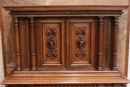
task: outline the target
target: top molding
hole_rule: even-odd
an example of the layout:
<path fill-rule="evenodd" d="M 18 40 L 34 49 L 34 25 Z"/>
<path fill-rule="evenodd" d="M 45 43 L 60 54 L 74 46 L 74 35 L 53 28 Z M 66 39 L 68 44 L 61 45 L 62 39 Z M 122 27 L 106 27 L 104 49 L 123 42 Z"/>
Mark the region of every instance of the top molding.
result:
<path fill-rule="evenodd" d="M 49 11 L 60 10 L 64 11 L 65 10 L 123 10 L 128 8 L 128 5 L 122 5 L 118 6 L 112 5 L 48 5 L 44 6 L 3 6 L 5 10 L 10 11 Z"/>

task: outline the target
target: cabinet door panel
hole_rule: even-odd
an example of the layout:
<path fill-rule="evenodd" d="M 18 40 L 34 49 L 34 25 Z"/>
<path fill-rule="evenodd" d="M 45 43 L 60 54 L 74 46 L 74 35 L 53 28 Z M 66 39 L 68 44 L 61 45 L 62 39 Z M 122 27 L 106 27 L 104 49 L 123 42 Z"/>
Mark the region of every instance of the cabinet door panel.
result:
<path fill-rule="evenodd" d="M 38 35 L 38 33 L 37 34 L 37 38 L 39 36 L 39 38 L 42 40 L 40 40 L 41 45 L 40 47 L 37 43 L 37 46 L 39 46 L 39 49 L 41 53 L 39 53 L 37 54 L 42 56 L 42 57 L 38 59 L 38 63 L 40 62 L 39 68 L 40 66 L 41 68 L 44 67 L 51 68 L 56 67 L 54 68 L 58 67 L 56 68 L 61 67 L 65 67 L 64 64 L 64 32 L 65 34 L 64 29 L 64 20 L 48 19 L 44 20 L 46 19 L 40 20 L 42 19 L 38 20 L 37 26 L 39 26 L 39 28 L 37 28 L 37 31 L 39 31 L 40 34 L 41 32 L 41 35 Z M 38 50 L 37 51 L 38 53 Z"/>
<path fill-rule="evenodd" d="M 95 65 L 96 61 L 95 63 L 96 57 L 96 27 L 94 26 L 97 26 L 97 21 L 93 19 L 89 18 L 90 19 L 85 18 L 87 19 L 72 19 L 68 20 L 67 24 L 68 24 L 69 27 L 67 32 L 68 34 L 69 39 L 68 37 L 69 44 L 68 48 L 69 53 L 68 54 L 68 65 L 67 63 L 68 68 L 75 68 L 79 69 L 83 68 L 90 69 L 94 69 Z"/>

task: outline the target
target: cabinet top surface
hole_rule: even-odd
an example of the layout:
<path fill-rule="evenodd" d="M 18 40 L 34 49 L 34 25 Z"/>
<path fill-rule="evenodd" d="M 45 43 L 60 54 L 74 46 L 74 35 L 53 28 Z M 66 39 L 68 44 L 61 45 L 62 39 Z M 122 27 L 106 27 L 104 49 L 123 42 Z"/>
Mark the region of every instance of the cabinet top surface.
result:
<path fill-rule="evenodd" d="M 128 5 L 119 5 L 121 6 L 113 5 L 45 5 L 43 6 L 2 6 L 6 9 L 4 10 L 11 11 L 41 11 L 52 10 L 50 11 L 55 10 L 123 10 L 128 8 Z"/>

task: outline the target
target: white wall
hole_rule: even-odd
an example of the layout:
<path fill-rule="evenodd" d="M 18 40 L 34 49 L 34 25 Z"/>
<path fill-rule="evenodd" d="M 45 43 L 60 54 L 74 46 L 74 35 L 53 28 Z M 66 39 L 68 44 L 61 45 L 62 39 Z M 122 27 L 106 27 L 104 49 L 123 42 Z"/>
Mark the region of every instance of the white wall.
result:
<path fill-rule="evenodd" d="M 2 49 L 2 45 L 1 34 L 1 28 L 0 31 L 0 83 L 4 78 L 4 74 L 3 61 Z M 6 87 L 4 85 L 0 85 L 0 87 Z"/>
<path fill-rule="evenodd" d="M 128 78 L 130 81 L 130 45 L 129 47 L 129 54 L 128 67 Z M 130 84 L 128 84 L 127 87 L 130 87 Z"/>

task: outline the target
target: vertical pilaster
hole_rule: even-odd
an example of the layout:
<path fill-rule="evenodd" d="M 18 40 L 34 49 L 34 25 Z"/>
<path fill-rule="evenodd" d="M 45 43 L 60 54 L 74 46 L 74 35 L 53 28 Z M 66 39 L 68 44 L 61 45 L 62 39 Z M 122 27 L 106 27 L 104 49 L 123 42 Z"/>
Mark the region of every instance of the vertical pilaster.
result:
<path fill-rule="evenodd" d="M 20 45 L 20 35 L 18 23 L 18 19 L 17 16 L 14 20 L 14 27 L 15 31 L 14 29 L 15 35 L 15 44 L 16 58 L 16 67 L 18 71 L 22 70 L 21 67 L 21 58 Z"/>
<path fill-rule="evenodd" d="M 30 54 L 31 66 L 31 70 L 36 70 L 36 61 L 35 57 L 36 59 L 35 46 L 35 36 L 34 23 L 34 18 L 33 17 L 29 19 L 31 20 L 30 23 Z"/>
<path fill-rule="evenodd" d="M 101 71 L 102 69 L 103 71 L 103 33 L 104 35 L 103 30 L 103 17 L 99 17 L 99 24 L 98 37 L 98 43 L 97 56 L 97 62 L 98 60 L 97 66 L 97 70 Z"/>
<path fill-rule="evenodd" d="M 118 24 L 119 18 L 120 17 L 115 17 L 114 22 L 113 36 L 112 45 L 113 45 L 112 48 L 112 62 L 113 60 L 112 65 L 112 70 L 117 70 L 117 52 L 118 38 L 118 26 L 119 22 Z"/>

